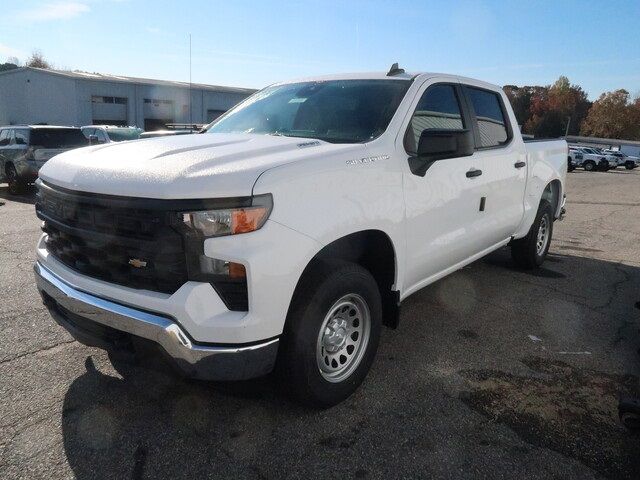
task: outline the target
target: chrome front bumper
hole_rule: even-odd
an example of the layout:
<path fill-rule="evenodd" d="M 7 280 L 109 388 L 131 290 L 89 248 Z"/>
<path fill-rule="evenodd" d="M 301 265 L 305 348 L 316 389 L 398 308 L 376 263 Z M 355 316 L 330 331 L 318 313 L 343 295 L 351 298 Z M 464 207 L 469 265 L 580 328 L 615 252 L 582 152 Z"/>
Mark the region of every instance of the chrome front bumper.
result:
<path fill-rule="evenodd" d="M 85 324 L 104 327 L 110 331 L 128 334 L 151 341 L 161 348 L 178 368 L 188 376 L 205 380 L 242 380 L 261 376 L 270 372 L 274 367 L 278 349 L 279 339 L 273 339 L 257 344 L 237 346 L 214 346 L 194 343 L 176 321 L 167 317 L 133 308 L 88 294 L 73 287 L 44 266 L 39 261 L 34 266 L 37 287 L 53 318 L 80 342 L 89 345 L 107 349 L 116 348 L 109 340 L 95 333 L 96 329 L 87 329 Z"/>

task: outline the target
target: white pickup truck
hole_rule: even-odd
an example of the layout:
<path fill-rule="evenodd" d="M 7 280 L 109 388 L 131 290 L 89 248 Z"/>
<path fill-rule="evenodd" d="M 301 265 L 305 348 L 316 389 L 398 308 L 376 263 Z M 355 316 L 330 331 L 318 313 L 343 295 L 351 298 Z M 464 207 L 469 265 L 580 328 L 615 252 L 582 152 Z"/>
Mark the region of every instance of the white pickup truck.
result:
<path fill-rule="evenodd" d="M 553 222 L 563 214 L 568 151 L 564 140 L 524 143 L 507 98 L 499 87 L 475 80 L 442 74 L 409 74 L 394 67 L 389 73 L 328 76 L 272 85 L 253 95 L 197 134 L 88 147 L 57 156 L 41 169 L 36 207 L 44 232 L 37 246 L 36 281 L 43 298 L 55 319 L 81 342 L 107 349 L 158 350 L 186 375 L 211 380 L 242 380 L 278 371 L 285 386 L 302 401 L 323 407 L 347 398 L 364 379 L 374 360 L 382 325 L 398 326 L 400 302 L 420 289 L 499 248 L 510 245 L 515 264 L 532 269 L 543 263 L 551 240 Z"/>

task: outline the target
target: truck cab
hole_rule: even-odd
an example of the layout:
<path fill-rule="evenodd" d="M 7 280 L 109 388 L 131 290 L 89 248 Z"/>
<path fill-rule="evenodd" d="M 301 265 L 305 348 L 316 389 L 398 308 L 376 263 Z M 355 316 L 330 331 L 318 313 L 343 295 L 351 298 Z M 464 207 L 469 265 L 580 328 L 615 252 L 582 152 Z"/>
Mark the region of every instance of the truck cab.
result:
<path fill-rule="evenodd" d="M 153 343 L 184 375 L 209 380 L 246 380 L 276 370 L 284 388 L 304 403 L 328 407 L 347 398 L 362 382 L 373 363 L 382 326 L 398 328 L 401 302 L 418 290 L 497 249 L 510 245 L 514 262 L 521 268 L 537 268 L 547 256 L 555 220 L 563 215 L 568 152 L 564 140 L 523 142 L 508 99 L 500 87 L 469 78 L 431 73 L 409 74 L 395 65 L 389 72 L 327 76 L 280 83 L 264 88 L 207 126 L 203 133 L 89 147 L 57 156 L 40 171 L 37 211 L 45 230 L 37 246 L 36 280 L 42 296 L 53 317 L 80 341 L 106 349 L 123 348 L 137 351 L 139 342 Z"/>

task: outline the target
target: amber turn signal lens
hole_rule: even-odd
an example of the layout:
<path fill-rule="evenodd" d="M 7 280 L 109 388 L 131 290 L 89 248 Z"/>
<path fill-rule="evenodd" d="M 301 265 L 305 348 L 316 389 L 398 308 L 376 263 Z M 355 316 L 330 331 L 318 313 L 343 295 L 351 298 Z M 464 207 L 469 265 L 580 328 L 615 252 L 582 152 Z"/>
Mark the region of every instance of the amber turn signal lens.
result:
<path fill-rule="evenodd" d="M 245 278 L 246 276 L 246 271 L 244 265 L 232 262 L 229 262 L 228 266 L 229 270 L 229 277 L 234 278 Z"/>
<path fill-rule="evenodd" d="M 267 208 L 263 207 L 257 207 L 259 208 L 240 209 L 232 210 L 232 224 L 231 233 L 234 234 L 245 233 L 254 231 L 260 228 L 269 212 Z"/>

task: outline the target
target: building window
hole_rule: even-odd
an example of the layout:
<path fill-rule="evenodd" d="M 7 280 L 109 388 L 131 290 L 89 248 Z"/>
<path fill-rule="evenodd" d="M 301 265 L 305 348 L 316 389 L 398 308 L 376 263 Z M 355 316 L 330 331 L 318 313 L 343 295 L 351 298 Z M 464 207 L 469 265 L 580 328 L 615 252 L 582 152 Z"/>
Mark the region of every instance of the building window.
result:
<path fill-rule="evenodd" d="M 158 99 L 149 99 L 145 98 L 144 101 L 145 104 L 153 104 L 157 106 L 161 104 L 166 105 L 172 105 L 174 101 L 170 100 Z"/>
<path fill-rule="evenodd" d="M 125 97 L 102 96 L 96 96 L 95 94 L 92 98 L 92 103 L 118 104 L 125 105 L 127 104 L 128 99 Z"/>

